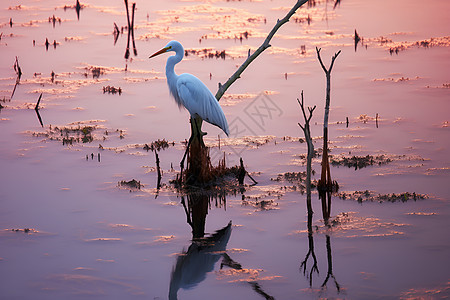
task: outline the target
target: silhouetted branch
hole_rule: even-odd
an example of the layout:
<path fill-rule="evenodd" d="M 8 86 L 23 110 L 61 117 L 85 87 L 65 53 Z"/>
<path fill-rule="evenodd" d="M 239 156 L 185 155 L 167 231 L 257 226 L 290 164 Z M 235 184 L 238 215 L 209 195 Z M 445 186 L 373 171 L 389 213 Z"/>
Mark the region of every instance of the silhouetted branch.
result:
<path fill-rule="evenodd" d="M 340 5 L 341 0 L 336 0 L 334 4 L 333 9 L 336 9 L 337 6 Z"/>
<path fill-rule="evenodd" d="M 186 220 L 188 224 L 192 227 L 193 227 L 193 224 L 191 219 L 189 210 L 186 205 L 186 203 L 184 197 L 185 196 L 181 196 L 181 202 L 183 206 L 186 216 L 187 220 Z"/>
<path fill-rule="evenodd" d="M 42 127 L 44 127 L 43 124 L 43 122 L 39 112 L 39 106 L 42 96 L 42 92 L 39 97 L 35 107 L 35 111 L 37 115 L 39 121 Z"/>
<path fill-rule="evenodd" d="M 41 93 L 36 104 L 35 109 L 35 110 L 39 110 L 39 105 L 42 97 L 42 93 Z"/>
<path fill-rule="evenodd" d="M 305 124 L 303 127 L 299 122 L 298 124 L 302 129 L 304 133 L 307 144 L 307 172 L 306 183 L 307 201 L 307 205 L 308 213 L 313 213 L 312 209 L 311 200 L 311 182 L 312 162 L 312 158 L 314 154 L 314 144 L 313 146 L 310 130 L 310 121 L 316 106 L 307 108 L 309 112 L 309 116 L 307 116 L 304 106 L 304 96 L 302 90 L 301 95 L 301 102 L 297 97 L 297 100 L 301 108 L 305 120 Z"/>
<path fill-rule="evenodd" d="M 275 34 L 282 25 L 289 21 L 290 17 L 304 4 L 309 0 L 298 0 L 296 4 L 292 8 L 283 19 L 277 21 L 277 22 L 268 35 L 263 43 L 254 53 L 250 55 L 250 49 L 247 58 L 244 62 L 238 69 L 223 85 L 219 82 L 219 88 L 215 96 L 218 101 L 219 101 L 228 88 L 236 81 L 251 62 L 265 50 L 271 46 L 269 43 Z"/>
<path fill-rule="evenodd" d="M 136 3 L 133 3 L 132 6 L 132 11 L 131 28 L 131 32 L 133 47 L 133 52 L 136 57 L 137 55 L 137 49 L 135 44 L 134 29 L 134 19 L 135 13 Z"/>
<path fill-rule="evenodd" d="M 362 40 L 361 39 L 356 30 L 355 28 L 354 43 L 355 52 L 357 51 L 357 47 L 358 43 Z"/>
<path fill-rule="evenodd" d="M 239 172 L 237 178 L 238 176 L 238 182 L 241 186 L 244 182 L 245 175 L 247 175 L 253 182 L 255 186 L 257 183 L 257 181 L 253 179 L 253 177 L 249 174 L 245 168 L 243 163 L 243 159 L 241 157 L 240 159 L 240 163 Z"/>
<path fill-rule="evenodd" d="M 297 100 L 301 108 L 305 122 L 305 124 L 303 127 L 299 122 L 298 124 L 304 132 L 305 137 L 307 144 L 308 151 L 307 156 L 307 173 L 306 182 L 307 204 L 308 221 L 307 225 L 308 231 L 308 243 L 309 249 L 306 255 L 304 260 L 300 266 L 300 270 L 304 269 L 303 270 L 303 274 L 309 277 L 310 286 L 312 286 L 312 276 L 315 271 L 318 275 L 319 273 L 316 256 L 314 250 L 314 241 L 313 236 L 312 221 L 313 213 L 311 201 L 311 182 L 312 162 L 312 158 L 314 154 L 314 144 L 313 146 L 310 130 L 310 121 L 316 106 L 307 108 L 309 113 L 308 117 L 304 105 L 304 96 L 302 90 L 301 95 L 301 102 L 298 98 Z M 306 275 L 307 262 L 310 256 L 313 258 L 313 264 L 310 270 L 309 275 Z"/>
<path fill-rule="evenodd" d="M 132 39 L 133 45 L 133 51 L 135 56 L 137 55 L 137 51 L 135 43 L 134 34 L 134 16 L 136 5 L 136 3 L 132 3 L 132 17 L 130 22 L 130 17 L 128 5 L 128 0 L 124 0 L 126 8 L 127 16 L 128 31 L 127 44 L 125 55 L 125 59 L 128 59 L 130 54 L 129 46 L 130 44 L 130 38 Z"/>
<path fill-rule="evenodd" d="M 334 283 L 338 293 L 340 292 L 340 286 L 335 277 L 333 273 L 332 262 L 331 244 L 330 237 L 329 235 L 326 235 L 326 242 L 327 254 L 328 266 L 328 270 L 327 275 L 322 285 L 320 286 L 323 288 L 325 287 L 330 277 L 333 278 Z"/>
<path fill-rule="evenodd" d="M 14 65 L 13 66 L 13 67 L 17 75 L 16 82 L 11 95 L 11 99 L 12 99 L 15 93 L 16 87 L 20 84 L 20 80 L 22 75 L 22 71 L 19 64 L 17 55 L 16 58 Z"/>
<path fill-rule="evenodd" d="M 77 0 L 76 3 L 75 8 L 77 16 L 78 21 L 79 20 L 81 7 L 79 0 Z"/>
<path fill-rule="evenodd" d="M 318 265 L 317 263 L 317 259 L 314 250 L 314 242 L 312 226 L 312 215 L 313 215 L 312 211 L 308 213 L 308 226 L 307 224 L 308 232 L 308 249 L 309 249 L 306 255 L 304 260 L 301 262 L 300 269 L 303 273 L 303 275 L 309 278 L 309 283 L 311 287 L 312 285 L 312 276 L 315 271 L 318 275 L 319 273 Z M 313 258 L 313 264 L 308 275 L 306 275 L 306 272 L 307 262 L 310 256 Z"/>
<path fill-rule="evenodd" d="M 157 171 L 157 177 L 158 175 L 157 182 L 157 189 L 159 190 L 161 186 L 161 180 L 162 178 L 160 166 L 160 160 L 158 155 L 158 151 L 156 149 L 154 150 L 155 154 L 156 163 Z"/>
<path fill-rule="evenodd" d="M 115 45 L 118 39 L 120 32 L 118 27 L 116 23 L 114 21 L 114 30 L 113 34 L 114 38 L 114 45 Z"/>
<path fill-rule="evenodd" d="M 129 47 L 130 40 L 130 36 L 131 24 L 129 15 L 128 0 L 124 0 L 126 8 L 127 17 L 128 31 L 127 44 L 126 51 L 124 57 L 126 59 L 128 59 L 130 54 Z"/>
<path fill-rule="evenodd" d="M 262 296 L 267 300 L 273 300 L 276 299 L 272 296 L 271 296 L 268 294 L 263 290 L 262 289 L 258 282 L 248 282 L 252 287 L 255 292 Z"/>
<path fill-rule="evenodd" d="M 242 265 L 241 264 L 237 262 L 232 259 L 231 258 L 227 253 L 224 253 L 223 255 L 223 259 L 221 263 L 220 268 L 221 269 L 224 267 L 222 266 L 227 266 L 231 268 L 236 270 L 240 270 L 242 269 Z"/>

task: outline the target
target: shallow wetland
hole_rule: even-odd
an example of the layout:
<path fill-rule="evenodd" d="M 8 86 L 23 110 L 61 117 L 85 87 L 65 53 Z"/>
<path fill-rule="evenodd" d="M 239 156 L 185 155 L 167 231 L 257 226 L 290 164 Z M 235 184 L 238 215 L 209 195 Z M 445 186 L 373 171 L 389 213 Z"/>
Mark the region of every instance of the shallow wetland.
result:
<path fill-rule="evenodd" d="M 242 186 L 230 177 L 207 190 L 181 190 L 173 186 L 190 132 L 188 112 L 179 109 L 169 94 L 164 73 L 167 56 L 148 57 L 174 39 L 181 41 L 187 56 L 176 67 L 177 74 L 188 72 L 202 80 L 214 93 L 260 45 L 275 24 L 296 2 L 284 0 L 210 0 L 136 1 L 135 11 L 129 2 L 129 19 L 123 1 L 55 1 L 13 0 L 0 3 L 0 299 L 445 299 L 450 297 L 449 247 L 450 183 L 450 1 L 427 1 L 308 1 L 273 37 L 270 48 L 263 52 L 219 100 L 230 126 L 230 137 L 209 123 L 202 126 L 212 163 L 216 166 L 224 157 L 227 167 L 239 165 L 241 157 L 248 173 Z M 313 187 L 320 178 L 326 80 L 314 49 L 319 46 L 325 65 L 341 49 L 333 67 L 328 138 L 332 179 L 339 183 L 339 190 L 332 194 L 330 220 L 325 224 L 317 191 L 312 188 L 313 215 L 307 212 L 305 182 L 307 143 L 299 125 L 304 119 L 297 100 L 303 90 L 305 106 L 316 106 L 311 121 L 311 133 L 316 155 L 312 160 Z"/>

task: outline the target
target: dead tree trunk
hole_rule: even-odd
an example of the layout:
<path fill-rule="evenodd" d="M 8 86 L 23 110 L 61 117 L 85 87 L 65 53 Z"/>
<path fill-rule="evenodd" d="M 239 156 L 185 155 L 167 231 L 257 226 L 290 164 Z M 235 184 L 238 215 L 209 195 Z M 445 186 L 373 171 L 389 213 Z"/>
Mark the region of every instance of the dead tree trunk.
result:
<path fill-rule="evenodd" d="M 311 182 L 312 162 L 312 158 L 314 154 L 314 144 L 313 146 L 310 130 L 310 121 L 312 117 L 313 112 L 317 106 L 312 107 L 308 107 L 309 115 L 307 118 L 304 107 L 304 103 L 303 90 L 301 93 L 301 102 L 298 98 L 297 100 L 301 108 L 305 122 L 305 124 L 303 127 L 299 122 L 298 125 L 300 126 L 304 133 L 307 144 L 307 162 L 306 181 L 307 203 L 308 215 L 313 213 L 311 201 Z"/>
<path fill-rule="evenodd" d="M 312 224 L 313 211 L 312 207 L 311 198 L 311 182 L 312 162 L 312 158 L 314 154 L 314 144 L 313 146 L 310 130 L 310 121 L 312 117 L 313 112 L 317 106 L 307 108 L 309 112 L 309 116 L 307 117 L 304 106 L 304 101 L 303 92 L 302 90 L 301 97 L 301 102 L 298 98 L 297 100 L 301 108 L 305 122 L 305 124 L 303 127 L 299 122 L 298 124 L 302 129 L 304 133 L 307 144 L 307 161 L 306 182 L 307 204 L 308 221 L 307 225 L 308 231 L 308 242 L 309 249 L 305 257 L 300 266 L 300 272 L 303 268 L 303 274 L 309 277 L 310 288 L 312 285 L 312 276 L 314 272 L 319 273 L 316 256 L 314 250 L 314 244 Z M 306 273 L 307 262 L 310 257 L 314 260 L 308 275 Z"/>
<path fill-rule="evenodd" d="M 203 138 L 204 133 L 200 130 L 201 126 L 202 119 L 198 117 L 196 118 L 191 118 L 191 137 L 188 145 L 187 154 L 187 164 L 186 171 L 184 179 L 184 183 L 188 185 L 192 185 L 201 186 L 207 183 L 212 179 L 211 170 L 211 163 L 209 153 L 209 148 L 206 147 L 204 143 Z"/>
<path fill-rule="evenodd" d="M 335 60 L 341 51 L 338 51 L 332 58 L 330 66 L 327 70 L 323 63 L 320 54 L 321 49 L 316 47 L 317 56 L 322 68 L 326 75 L 327 84 L 326 91 L 326 100 L 324 116 L 323 139 L 322 165 L 321 176 L 317 187 L 319 194 L 319 198 L 321 199 L 323 219 L 325 224 L 328 225 L 328 221 L 330 217 L 331 211 L 331 193 L 333 189 L 333 183 L 331 177 L 329 160 L 328 153 L 328 127 L 329 111 L 330 103 L 331 81 L 331 73 Z"/>
<path fill-rule="evenodd" d="M 317 56 L 322 68 L 326 75 L 327 84 L 326 89 L 326 100 L 324 116 L 323 139 L 322 169 L 321 174 L 321 178 L 319 181 L 318 188 L 331 191 L 332 184 L 328 154 L 328 127 L 329 111 L 330 103 L 331 81 L 331 72 L 336 58 L 337 58 L 341 51 L 338 51 L 333 57 L 329 68 L 327 69 L 324 65 L 321 58 L 320 53 L 321 49 L 316 47 Z"/>

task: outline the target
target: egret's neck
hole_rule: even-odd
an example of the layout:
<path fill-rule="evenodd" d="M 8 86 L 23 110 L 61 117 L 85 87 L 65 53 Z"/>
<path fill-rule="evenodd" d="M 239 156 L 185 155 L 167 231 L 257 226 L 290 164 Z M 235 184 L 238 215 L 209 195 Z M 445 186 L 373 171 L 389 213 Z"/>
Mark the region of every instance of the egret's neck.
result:
<path fill-rule="evenodd" d="M 182 60 L 184 53 L 182 53 L 176 52 L 176 54 L 172 56 L 171 56 L 167 59 L 166 68 L 166 75 L 168 82 L 174 81 L 177 76 L 174 70 L 174 66 Z"/>
<path fill-rule="evenodd" d="M 177 63 L 181 61 L 184 55 L 184 51 L 182 48 L 181 51 L 176 51 L 175 55 L 169 57 L 166 64 L 166 77 L 170 92 L 175 99 L 178 105 L 182 105 L 181 100 L 179 96 L 178 95 L 177 86 L 176 86 L 178 74 L 177 76 L 174 70 L 174 67 Z"/>

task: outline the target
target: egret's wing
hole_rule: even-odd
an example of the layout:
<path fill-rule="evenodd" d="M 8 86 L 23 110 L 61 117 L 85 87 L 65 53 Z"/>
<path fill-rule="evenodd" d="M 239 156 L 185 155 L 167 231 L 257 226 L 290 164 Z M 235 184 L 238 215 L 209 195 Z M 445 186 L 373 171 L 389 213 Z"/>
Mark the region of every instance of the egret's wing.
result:
<path fill-rule="evenodd" d="M 179 76 L 177 83 L 177 88 L 180 99 L 191 115 L 195 116 L 195 114 L 199 115 L 203 120 L 219 127 L 229 136 L 228 124 L 222 109 L 214 96 L 206 86 L 196 77 L 190 74 L 183 74 Z"/>

